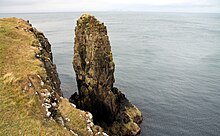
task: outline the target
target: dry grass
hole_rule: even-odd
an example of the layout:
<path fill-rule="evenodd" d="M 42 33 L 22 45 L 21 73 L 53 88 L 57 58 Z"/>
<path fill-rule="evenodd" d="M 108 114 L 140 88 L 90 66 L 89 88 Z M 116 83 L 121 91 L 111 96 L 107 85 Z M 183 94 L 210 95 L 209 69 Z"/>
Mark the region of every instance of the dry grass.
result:
<path fill-rule="evenodd" d="M 38 49 L 31 46 L 34 40 L 35 40 L 34 35 L 29 32 L 27 32 L 22 29 L 25 22 L 22 20 L 11 18 L 9 19 L 1 19 L 0 22 L 0 60 L 1 68 L 0 75 L 4 75 L 8 73 L 12 73 L 16 74 L 13 76 L 17 77 L 21 77 L 25 75 L 31 71 L 31 72 L 39 74 L 43 74 L 41 66 L 42 66 L 42 63 L 34 57 L 35 53 Z"/>
<path fill-rule="evenodd" d="M 0 79 L 0 118 L 1 116 L 0 123 L 0 135 L 4 136 L 7 135 L 41 135 L 70 135 L 70 132 L 64 129 L 55 122 L 51 120 L 45 118 L 44 111 L 37 96 L 33 94 L 33 95 L 23 93 L 19 90 L 18 90 L 16 86 L 13 85 L 9 86 L 5 86 Z"/>
<path fill-rule="evenodd" d="M 69 119 L 70 120 L 66 122 L 66 125 L 75 132 L 76 132 L 80 135 L 84 135 L 88 136 L 91 134 L 89 133 L 88 133 L 86 120 L 85 116 L 85 112 L 82 112 L 81 110 L 73 108 L 73 106 L 66 100 L 68 99 L 62 99 L 59 105 L 59 109 L 61 112 L 62 116 Z"/>
<path fill-rule="evenodd" d="M 46 73 L 44 68 L 42 62 L 35 58 L 35 54 L 38 50 L 37 47 L 31 45 L 36 44 L 36 40 L 34 35 L 30 32 L 25 31 L 24 29 L 29 27 L 26 22 L 20 19 L 12 18 L 8 18 L 6 19 L 0 19 L 0 135 L 4 136 L 9 135 L 40 135 L 44 136 L 49 135 L 59 135 L 66 136 L 71 135 L 70 131 L 65 129 L 54 121 L 49 119 L 45 117 L 45 109 L 41 106 L 41 102 L 38 96 L 34 92 L 30 93 L 26 93 L 22 92 L 21 85 L 27 78 L 28 74 L 35 74 L 39 75 L 44 78 L 46 77 Z M 73 123 L 72 125 L 77 125 L 72 127 L 80 133 L 80 132 L 84 133 L 85 125 L 84 121 L 76 118 L 79 112 L 74 112 L 74 109 L 69 112 L 64 112 L 69 114 Z M 73 122 L 75 118 L 78 122 Z"/>

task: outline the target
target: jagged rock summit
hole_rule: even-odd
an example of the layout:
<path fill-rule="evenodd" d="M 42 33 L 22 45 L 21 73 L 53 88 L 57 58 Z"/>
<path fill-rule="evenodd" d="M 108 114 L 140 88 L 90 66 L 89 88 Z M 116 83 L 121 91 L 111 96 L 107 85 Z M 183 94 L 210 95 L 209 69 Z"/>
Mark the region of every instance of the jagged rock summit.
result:
<path fill-rule="evenodd" d="M 97 20 L 95 17 L 89 14 L 83 14 L 77 21 L 77 25 L 75 29 L 75 37 L 74 50 L 73 65 L 76 75 L 77 84 L 78 88 L 78 94 L 76 93 L 71 96 L 70 101 L 74 103 L 81 109 L 89 111 L 93 114 L 95 123 L 99 124 L 101 126 L 111 135 L 135 135 L 139 134 L 141 130 L 138 125 L 142 122 L 143 118 L 141 112 L 133 105 L 129 101 L 122 92 L 117 89 L 114 85 L 115 80 L 114 75 L 115 65 L 113 60 L 109 38 L 107 34 L 107 30 L 105 25 Z"/>

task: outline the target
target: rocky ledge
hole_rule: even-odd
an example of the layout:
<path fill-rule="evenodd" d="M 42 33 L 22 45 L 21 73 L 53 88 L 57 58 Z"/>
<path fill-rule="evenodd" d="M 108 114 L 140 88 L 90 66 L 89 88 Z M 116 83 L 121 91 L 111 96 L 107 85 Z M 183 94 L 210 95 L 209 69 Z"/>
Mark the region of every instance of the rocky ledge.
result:
<path fill-rule="evenodd" d="M 113 60 L 110 43 L 108 38 L 106 26 L 102 23 L 97 20 L 94 16 L 87 14 L 83 14 L 77 21 L 77 25 L 75 29 L 75 36 L 73 64 L 74 70 L 75 70 L 78 89 L 78 93 L 74 93 L 69 100 L 79 108 L 90 112 L 93 114 L 95 123 L 103 127 L 108 134 L 113 135 L 138 135 L 141 130 L 138 124 L 142 122 L 143 118 L 141 112 L 132 104 L 129 101 L 121 91 L 114 86 L 115 79 L 114 78 L 115 65 Z"/>

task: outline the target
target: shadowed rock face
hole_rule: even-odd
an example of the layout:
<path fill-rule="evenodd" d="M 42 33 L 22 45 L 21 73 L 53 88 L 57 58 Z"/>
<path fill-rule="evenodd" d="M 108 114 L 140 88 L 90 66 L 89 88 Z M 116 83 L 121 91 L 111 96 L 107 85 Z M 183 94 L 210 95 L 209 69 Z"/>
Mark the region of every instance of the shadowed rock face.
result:
<path fill-rule="evenodd" d="M 93 16 L 87 14 L 83 14 L 77 21 L 77 25 L 75 29 L 75 36 L 73 64 L 74 69 L 76 73 L 76 77 L 78 88 L 79 94 L 73 94 L 70 99 L 70 101 L 76 104 L 81 109 L 90 111 L 94 116 L 94 121 L 104 127 L 109 134 L 116 135 L 136 135 L 140 133 L 140 129 L 138 125 L 142 120 L 142 115 L 140 111 L 133 105 L 128 101 L 124 94 L 121 93 L 117 88 L 113 87 L 114 81 L 115 81 L 114 76 L 115 65 L 113 61 L 109 39 L 107 35 L 107 30 L 103 23 L 101 23 Z"/>
<path fill-rule="evenodd" d="M 39 58 L 44 64 L 44 66 L 46 70 L 48 76 L 47 79 L 47 83 L 51 86 L 53 90 L 61 96 L 63 96 L 63 94 L 61 90 L 60 85 L 61 83 L 56 70 L 56 66 L 53 62 L 53 58 L 51 50 L 51 45 L 48 40 L 44 35 L 43 33 L 38 31 L 36 28 L 32 28 L 32 30 L 38 40 L 39 40 L 40 46 L 39 48 L 40 52 L 39 54 L 36 54 L 36 58 Z"/>

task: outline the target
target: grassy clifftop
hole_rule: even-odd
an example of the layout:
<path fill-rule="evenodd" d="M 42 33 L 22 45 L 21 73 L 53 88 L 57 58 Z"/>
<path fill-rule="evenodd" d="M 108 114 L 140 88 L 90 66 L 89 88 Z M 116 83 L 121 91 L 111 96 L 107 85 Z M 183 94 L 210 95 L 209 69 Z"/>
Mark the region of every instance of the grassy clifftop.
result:
<path fill-rule="evenodd" d="M 53 95 L 57 98 L 56 108 L 59 112 L 59 116 L 63 119 L 60 124 L 56 122 L 53 117 L 47 115 L 47 111 L 43 105 L 45 104 L 46 98 L 42 96 L 45 90 L 52 94 L 52 90 L 50 86 L 46 84 L 47 74 L 44 63 L 36 56 L 40 51 L 39 49 L 40 43 L 36 36 L 32 31 L 33 29 L 29 23 L 21 19 L 13 18 L 6 18 L 4 19 L 0 19 L 0 135 L 66 135 L 64 136 L 73 135 L 93 135 L 97 134 L 102 135 L 100 127 L 94 126 L 91 122 L 91 115 L 88 113 L 74 108 L 68 101 L 68 100 L 61 97 L 57 94 Z"/>

